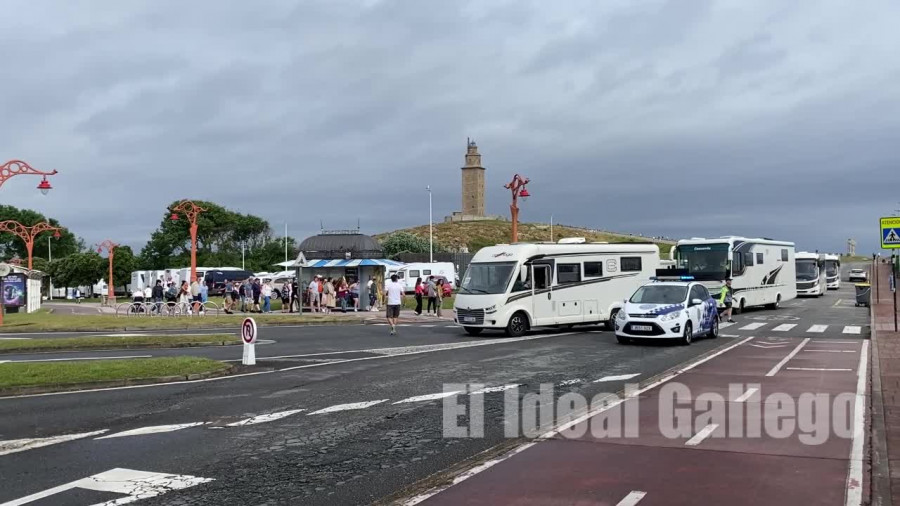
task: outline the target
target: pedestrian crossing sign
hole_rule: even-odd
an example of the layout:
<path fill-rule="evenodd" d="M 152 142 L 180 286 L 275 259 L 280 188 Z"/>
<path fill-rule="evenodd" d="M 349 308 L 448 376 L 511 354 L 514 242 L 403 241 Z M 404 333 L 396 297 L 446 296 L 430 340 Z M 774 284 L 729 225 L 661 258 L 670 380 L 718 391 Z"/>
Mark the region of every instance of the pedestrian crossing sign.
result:
<path fill-rule="evenodd" d="M 884 217 L 880 219 L 881 237 L 882 248 L 887 249 L 895 249 L 900 248 L 900 217 Z"/>

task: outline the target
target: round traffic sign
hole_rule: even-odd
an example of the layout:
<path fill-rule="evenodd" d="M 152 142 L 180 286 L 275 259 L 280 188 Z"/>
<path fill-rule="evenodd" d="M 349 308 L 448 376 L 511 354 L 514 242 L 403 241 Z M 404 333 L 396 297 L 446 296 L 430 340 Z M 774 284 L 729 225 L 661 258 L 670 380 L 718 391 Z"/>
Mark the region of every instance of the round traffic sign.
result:
<path fill-rule="evenodd" d="M 258 332 L 256 323 L 254 319 L 247 317 L 243 322 L 241 328 L 241 337 L 244 343 L 248 344 L 252 344 L 256 342 Z"/>

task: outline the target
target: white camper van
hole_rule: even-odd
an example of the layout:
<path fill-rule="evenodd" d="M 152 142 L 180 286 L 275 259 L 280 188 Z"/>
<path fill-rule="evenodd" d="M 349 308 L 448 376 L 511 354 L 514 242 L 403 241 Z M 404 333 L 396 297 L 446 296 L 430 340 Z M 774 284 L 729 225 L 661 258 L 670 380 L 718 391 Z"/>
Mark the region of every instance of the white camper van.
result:
<path fill-rule="evenodd" d="M 456 289 L 456 270 L 454 264 L 450 262 L 435 262 L 433 263 L 414 263 L 406 264 L 396 270 L 391 270 L 388 275 L 396 274 L 408 293 L 413 292 L 415 288 L 415 283 L 418 278 L 422 278 L 423 282 L 430 276 L 442 276 L 446 278 L 450 284 L 452 289 Z"/>
<path fill-rule="evenodd" d="M 825 261 L 825 265 L 827 289 L 832 290 L 840 289 L 841 283 L 841 263 L 839 255 L 829 254 L 824 255 Z"/>
<path fill-rule="evenodd" d="M 554 244 L 550 243 L 536 244 L 521 243 L 512 245 L 499 245 L 481 249 L 474 257 L 461 283 L 455 301 L 455 319 L 470 335 L 476 335 L 485 329 L 505 330 L 508 336 L 520 336 L 532 327 L 582 324 L 611 323 L 627 297 L 654 276 L 660 262 L 658 245 L 652 244 Z"/>
<path fill-rule="evenodd" d="M 825 265 L 825 254 L 806 252 L 798 252 L 796 255 L 796 276 L 797 294 L 801 296 L 811 296 L 818 297 L 824 295 L 827 289 L 827 279 Z"/>
<path fill-rule="evenodd" d="M 680 240 L 672 251 L 672 255 L 678 269 L 686 269 L 688 274 L 705 285 L 713 297 L 717 299 L 726 279 L 731 277 L 734 298 L 733 307 L 737 314 L 746 308 L 764 305 L 775 309 L 783 302 L 796 298 L 797 294 L 794 259 L 795 243 L 765 239 L 726 236 L 716 239 L 696 238 Z"/>

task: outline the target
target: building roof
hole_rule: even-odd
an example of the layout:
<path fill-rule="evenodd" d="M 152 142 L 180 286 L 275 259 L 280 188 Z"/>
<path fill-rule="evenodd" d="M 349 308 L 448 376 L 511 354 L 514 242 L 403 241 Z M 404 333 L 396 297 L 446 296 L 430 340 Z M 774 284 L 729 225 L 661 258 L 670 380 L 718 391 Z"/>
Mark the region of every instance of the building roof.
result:
<path fill-rule="evenodd" d="M 351 258 L 381 258 L 383 254 L 382 246 L 372 237 L 358 233 L 330 233 L 326 232 L 306 239 L 301 243 L 299 249 L 307 258 L 326 259 L 346 259 L 349 252 Z"/>

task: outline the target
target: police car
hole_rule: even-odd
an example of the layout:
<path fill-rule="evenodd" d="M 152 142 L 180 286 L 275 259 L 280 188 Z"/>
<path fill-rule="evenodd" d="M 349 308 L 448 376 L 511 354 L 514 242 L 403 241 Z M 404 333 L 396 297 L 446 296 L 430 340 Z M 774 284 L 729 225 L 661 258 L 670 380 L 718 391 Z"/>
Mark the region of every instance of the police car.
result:
<path fill-rule="evenodd" d="M 690 344 L 695 336 L 706 335 L 712 338 L 718 337 L 719 329 L 719 318 L 716 301 L 710 294 L 708 289 L 688 276 L 657 276 L 651 282 L 640 287 L 617 313 L 614 324 L 616 337 L 619 343 L 626 344 L 635 339 L 678 339 L 684 345 Z"/>

